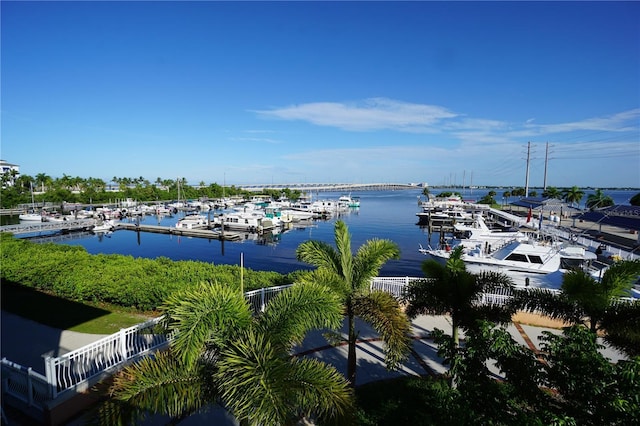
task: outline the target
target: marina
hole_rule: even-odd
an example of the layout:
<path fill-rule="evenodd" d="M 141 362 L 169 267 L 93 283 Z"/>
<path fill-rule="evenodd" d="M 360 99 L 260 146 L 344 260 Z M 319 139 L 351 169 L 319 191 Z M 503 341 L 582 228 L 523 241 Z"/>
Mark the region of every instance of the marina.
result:
<path fill-rule="evenodd" d="M 381 276 L 422 276 L 421 264 L 427 257 L 419 251 L 420 246 L 438 248 L 441 236 L 452 237 L 453 227 L 428 226 L 420 222 L 416 214 L 421 208 L 417 201 L 424 199 L 420 189 L 414 190 L 353 191 L 351 197 L 359 197 L 360 207 L 340 210 L 327 217 L 302 220 L 292 219 L 291 223 L 261 232 L 225 229 L 223 234 L 216 221 L 239 205 L 230 206 L 226 209 L 214 209 L 198 213 L 209 220 L 211 224 L 197 229 L 176 228 L 176 224 L 188 214 L 185 210 L 160 214 L 147 213 L 143 215 L 129 216 L 116 220 L 116 226 L 112 232 L 85 233 L 81 238 L 60 237 L 60 233 L 46 238 L 64 244 L 83 246 L 90 254 L 110 253 L 152 258 L 163 256 L 174 260 L 197 260 L 219 264 L 238 265 L 242 254 L 247 268 L 288 273 L 310 267 L 296 260 L 295 251 L 299 244 L 311 239 L 334 244 L 333 225 L 338 218 L 348 224 L 354 250 L 370 238 L 390 239 L 400 247 L 400 258 L 388 261 L 381 270 Z M 547 214 L 544 220 L 545 224 L 553 224 L 553 228 L 578 236 L 593 253 L 602 242 L 607 246 L 607 254 L 624 255 L 633 251 L 632 255 L 637 256 L 637 234 L 632 234 L 630 229 L 617 228 L 597 222 L 563 219 L 561 223 L 553 222 Z M 514 225 L 527 224 L 526 210 L 489 209 L 485 207 L 483 216 L 488 226 L 508 229 Z M 618 203 L 626 203 L 636 191 L 620 191 L 613 194 Z M 337 201 L 345 192 L 321 193 L 321 199 Z M 63 225 L 50 223 L 34 223 L 32 230 L 59 227 Z M 472 195 L 464 194 L 463 199 L 479 199 L 485 194 L 477 189 Z M 280 207 L 281 215 L 287 215 L 286 207 Z M 538 224 L 538 218 L 529 222 Z M 35 234 L 40 240 L 45 236 Z"/>

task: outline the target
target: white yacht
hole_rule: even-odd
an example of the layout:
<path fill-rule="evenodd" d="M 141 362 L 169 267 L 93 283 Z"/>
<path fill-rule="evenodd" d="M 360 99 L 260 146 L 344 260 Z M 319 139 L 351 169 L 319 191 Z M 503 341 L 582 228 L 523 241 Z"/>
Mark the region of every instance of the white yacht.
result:
<path fill-rule="evenodd" d="M 562 275 L 570 269 L 583 268 L 598 279 L 603 271 L 595 267 L 596 255 L 580 246 L 565 246 L 552 241 L 541 241 L 531 238 L 515 238 L 510 240 L 495 240 L 492 246 L 488 241 L 476 240 L 477 244 L 472 247 L 465 246 L 461 259 L 465 262 L 466 269 L 470 272 L 475 273 L 486 271 L 501 272 L 511 277 L 515 285 L 522 286 L 532 286 L 544 288 L 559 288 L 562 283 Z M 439 249 L 424 248 L 420 247 L 420 252 L 430 256 L 439 261 L 444 262 L 450 257 L 452 247 L 446 246 Z"/>

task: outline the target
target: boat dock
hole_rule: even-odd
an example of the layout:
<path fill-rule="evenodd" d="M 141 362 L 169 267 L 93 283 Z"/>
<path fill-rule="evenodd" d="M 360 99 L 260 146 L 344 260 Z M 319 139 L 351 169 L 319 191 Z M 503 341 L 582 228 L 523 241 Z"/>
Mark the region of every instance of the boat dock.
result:
<path fill-rule="evenodd" d="M 15 235 L 26 234 L 33 234 L 52 233 L 59 232 L 64 233 L 91 230 L 96 224 L 96 219 L 79 219 L 60 222 L 30 222 L 13 225 L 7 225 L 0 227 L 0 232 L 4 232 L 11 233 Z"/>
<path fill-rule="evenodd" d="M 115 230 L 121 230 L 119 229 L 141 232 L 147 232 L 192 237 L 231 241 L 237 241 L 242 239 L 241 234 L 234 232 L 223 230 L 219 228 L 213 229 L 209 229 L 205 227 L 189 229 L 166 226 L 119 222 L 116 225 Z"/>

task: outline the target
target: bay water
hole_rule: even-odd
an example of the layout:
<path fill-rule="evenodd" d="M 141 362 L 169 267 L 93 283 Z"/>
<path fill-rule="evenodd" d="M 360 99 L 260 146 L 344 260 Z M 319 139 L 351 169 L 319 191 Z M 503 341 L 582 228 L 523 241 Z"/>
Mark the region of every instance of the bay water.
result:
<path fill-rule="evenodd" d="M 365 241 L 373 239 L 387 239 L 397 244 L 400 250 L 400 259 L 388 261 L 380 271 L 380 276 L 422 276 L 421 263 L 427 258 L 418 251 L 419 245 L 437 245 L 439 232 L 430 233 L 427 227 L 417 225 L 418 199 L 423 198 L 421 189 L 390 191 L 363 191 L 350 193 L 361 198 L 361 206 L 325 220 L 315 220 L 305 224 L 298 224 L 291 229 L 278 234 L 261 235 L 244 233 L 241 241 L 222 241 L 180 236 L 119 230 L 108 236 L 98 234 L 60 242 L 64 244 L 83 246 L 89 253 L 120 254 L 146 258 L 166 257 L 173 260 L 194 260 L 220 264 L 238 265 L 242 263 L 248 269 L 286 273 L 302 269 L 311 269 L 310 265 L 297 261 L 295 251 L 302 242 L 309 240 L 318 240 L 334 245 L 334 228 L 336 219 L 346 222 L 352 238 L 352 249 L 354 253 Z M 173 226 L 182 215 L 178 214 L 168 217 L 145 216 L 139 223 Z M 605 191 L 618 204 L 629 204 L 629 200 L 638 191 Z M 465 199 L 479 199 L 490 190 L 463 190 L 459 188 L 451 190 L 460 192 Z M 323 192 L 314 195 L 315 199 L 337 199 L 342 193 Z M 495 199 L 499 200 L 503 191 L 495 190 L 498 194 Z M 584 201 L 591 191 L 585 191 Z M 435 195 L 445 190 L 434 190 Z M 133 222 L 141 219 L 126 219 Z M 211 214 L 221 214 L 217 211 Z"/>

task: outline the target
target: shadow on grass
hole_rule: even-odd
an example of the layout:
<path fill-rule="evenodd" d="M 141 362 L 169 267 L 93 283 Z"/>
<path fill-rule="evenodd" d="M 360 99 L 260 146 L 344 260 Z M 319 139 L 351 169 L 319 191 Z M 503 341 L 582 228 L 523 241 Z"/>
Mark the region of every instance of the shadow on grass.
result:
<path fill-rule="evenodd" d="M 3 281 L 1 289 L 1 308 L 8 312 L 57 329 L 66 330 L 78 325 L 109 314 L 110 311 L 71 301 L 26 287 L 13 284 Z"/>

